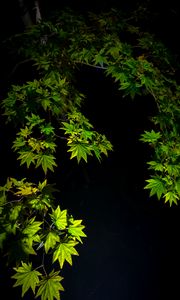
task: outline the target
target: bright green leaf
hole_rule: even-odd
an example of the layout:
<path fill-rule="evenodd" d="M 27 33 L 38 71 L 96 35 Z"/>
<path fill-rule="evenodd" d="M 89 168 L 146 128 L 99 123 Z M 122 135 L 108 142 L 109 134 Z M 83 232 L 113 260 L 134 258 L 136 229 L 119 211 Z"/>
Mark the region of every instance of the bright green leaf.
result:
<path fill-rule="evenodd" d="M 32 236 L 36 234 L 41 228 L 42 227 L 40 227 L 43 222 L 37 221 L 35 221 L 35 217 L 31 219 L 30 219 L 27 224 L 25 228 L 23 229 L 22 233 L 26 235 Z"/>
<path fill-rule="evenodd" d="M 165 200 L 165 204 L 167 202 L 171 203 L 170 204 L 171 207 L 174 202 L 177 206 L 177 200 L 179 200 L 179 198 L 177 194 L 172 191 L 167 192 L 164 196 Z"/>
<path fill-rule="evenodd" d="M 54 249 L 53 248 L 55 247 L 56 243 L 60 241 L 60 237 L 59 236 L 56 232 L 52 231 L 51 232 L 50 231 L 46 237 L 44 245 L 45 249 L 45 251 L 47 254 L 50 248 Z"/>
<path fill-rule="evenodd" d="M 141 135 L 140 141 L 151 143 L 153 144 L 158 141 L 158 139 L 162 138 L 161 137 L 161 133 L 160 132 L 156 132 L 153 130 L 152 129 L 149 133 L 149 131 L 145 131 L 145 133 Z"/>
<path fill-rule="evenodd" d="M 54 298 L 58 300 L 60 300 L 60 291 L 64 291 L 64 289 L 60 282 L 63 278 L 64 277 L 59 276 L 59 272 L 54 272 L 54 270 L 48 275 L 43 277 L 42 279 L 39 283 L 39 288 L 38 290 L 35 298 L 39 297 L 40 295 L 41 299 L 42 300 L 54 300 Z"/>
<path fill-rule="evenodd" d="M 64 230 L 67 226 L 67 210 L 62 210 L 61 212 L 60 206 L 57 206 L 56 210 L 53 210 L 52 214 L 51 215 L 52 220 L 54 224 L 57 228 L 59 230 Z"/>
<path fill-rule="evenodd" d="M 79 142 L 70 144 L 70 150 L 69 148 L 68 152 L 72 152 L 71 155 L 70 159 L 75 158 L 73 157 L 77 157 L 77 158 L 78 164 L 82 158 L 83 159 L 84 159 L 86 163 L 87 161 L 87 155 L 92 155 L 91 153 L 91 149 L 88 144 L 86 144 L 81 142 L 77 143 Z"/>
<path fill-rule="evenodd" d="M 19 215 L 22 208 L 22 205 L 17 205 L 15 206 L 10 209 L 9 216 L 9 220 L 12 221 L 16 221 Z"/>
<path fill-rule="evenodd" d="M 53 263 L 57 260 L 58 260 L 61 268 L 63 267 L 65 261 L 67 261 L 71 266 L 72 264 L 72 255 L 79 255 L 75 248 L 73 247 L 78 243 L 73 241 L 69 241 L 67 242 L 62 242 L 59 244 L 54 252 L 53 257 Z"/>
<path fill-rule="evenodd" d="M 149 183 L 143 188 L 152 190 L 150 192 L 150 196 L 154 196 L 152 195 L 157 194 L 158 199 L 160 199 L 163 193 L 164 194 L 166 191 L 166 189 L 163 182 L 159 178 L 155 177 L 157 178 L 150 179 L 145 181 Z"/>
<path fill-rule="evenodd" d="M 45 174 L 46 174 L 48 169 L 52 171 L 54 171 L 54 167 L 58 165 L 56 164 L 55 160 L 55 157 L 53 155 L 49 155 L 45 154 L 41 153 L 43 154 L 38 154 L 37 156 L 37 160 L 36 167 L 42 166 L 42 168 Z"/>
<path fill-rule="evenodd" d="M 12 278 L 17 280 L 15 284 L 14 283 L 14 287 L 21 285 L 22 285 L 22 298 L 24 295 L 28 290 L 30 288 L 32 289 L 33 293 L 35 293 L 35 289 L 37 285 L 39 282 L 39 276 L 41 276 L 41 273 L 36 270 L 32 270 L 32 265 L 31 263 L 25 264 L 27 263 L 22 262 L 22 266 L 13 269 L 17 272 L 16 274 L 12 276 Z"/>
<path fill-rule="evenodd" d="M 37 157 L 36 156 L 32 151 L 19 151 L 21 152 L 17 152 L 20 154 L 18 158 L 18 160 L 21 160 L 21 164 L 20 162 L 21 166 L 22 164 L 26 164 L 28 169 L 31 163 L 35 164 L 35 161 Z"/>
<path fill-rule="evenodd" d="M 86 235 L 83 231 L 83 229 L 86 227 L 80 223 L 82 223 L 82 220 L 74 220 L 70 222 L 73 224 L 69 225 L 68 229 L 68 233 L 74 237 L 79 241 L 82 243 L 81 237 L 86 237 Z"/>

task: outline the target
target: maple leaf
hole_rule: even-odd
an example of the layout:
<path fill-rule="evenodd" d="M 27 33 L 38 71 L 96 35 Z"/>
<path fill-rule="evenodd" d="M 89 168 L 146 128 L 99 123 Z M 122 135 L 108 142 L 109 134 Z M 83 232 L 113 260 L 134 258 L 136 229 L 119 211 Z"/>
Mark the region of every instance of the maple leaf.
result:
<path fill-rule="evenodd" d="M 95 55 L 94 61 L 95 65 L 99 65 L 98 64 L 102 67 L 103 67 L 104 63 L 107 64 L 108 64 L 108 62 L 106 58 L 106 57 L 99 53 Z"/>
<path fill-rule="evenodd" d="M 57 260 L 58 260 L 61 268 L 61 270 L 63 266 L 65 261 L 67 261 L 71 266 L 72 264 L 72 255 L 79 255 L 74 246 L 77 245 L 77 242 L 70 240 L 70 241 L 62 243 L 62 242 L 60 243 L 54 252 L 53 257 L 53 263 Z"/>
<path fill-rule="evenodd" d="M 49 109 L 51 105 L 51 101 L 47 98 L 43 98 L 45 99 L 41 100 L 41 104 L 44 110 L 47 111 L 48 107 Z"/>
<path fill-rule="evenodd" d="M 48 276 L 44 276 L 42 280 L 39 283 L 39 288 L 38 290 L 35 298 L 41 296 L 41 300 L 53 300 L 54 298 L 58 300 L 60 300 L 60 295 L 59 291 L 64 291 L 64 289 L 60 282 L 63 278 L 64 277 L 59 276 L 59 272 L 54 272 L 54 269 Z"/>
<path fill-rule="evenodd" d="M 40 182 L 39 181 L 38 188 L 41 192 L 47 185 L 47 179 L 45 179 L 42 183 Z"/>
<path fill-rule="evenodd" d="M 57 165 L 55 161 L 55 157 L 52 155 L 43 154 L 39 154 L 36 156 L 37 160 L 36 167 L 39 167 L 41 165 L 45 174 L 46 174 L 48 169 L 52 171 L 54 171 L 54 166 L 58 166 Z"/>
<path fill-rule="evenodd" d="M 21 262 L 22 266 L 13 269 L 17 272 L 16 274 L 12 276 L 12 278 L 17 280 L 13 287 L 18 287 L 16 286 L 22 285 L 22 298 L 24 295 L 28 290 L 30 288 L 32 289 L 33 293 L 35 293 L 35 289 L 37 285 L 39 282 L 39 276 L 42 275 L 41 273 L 36 270 L 32 270 L 32 264 L 30 263 L 27 264 L 23 262 Z"/>
<path fill-rule="evenodd" d="M 26 226 L 23 230 L 22 233 L 26 235 L 32 236 L 36 234 L 38 230 L 39 231 L 41 229 L 40 226 L 43 222 L 37 221 L 35 221 L 35 217 L 33 217 L 33 218 L 29 220 L 27 225 Z"/>
<path fill-rule="evenodd" d="M 55 128 L 50 124 L 52 123 L 48 123 L 48 124 L 41 126 L 41 133 L 44 133 L 46 135 L 53 135 L 54 134 L 54 130 Z"/>
<path fill-rule="evenodd" d="M 154 196 L 152 195 L 157 194 L 158 199 L 160 199 L 163 193 L 165 193 L 166 190 L 163 182 L 158 177 L 154 177 L 156 178 L 149 179 L 145 181 L 149 183 L 143 188 L 146 189 L 151 189 L 150 194 L 150 196 Z"/>
<path fill-rule="evenodd" d="M 33 246 L 33 240 L 34 242 L 33 236 L 26 236 L 28 237 L 24 237 L 21 241 L 21 245 L 23 252 L 29 255 L 32 254 L 30 255 L 35 255 L 37 254 L 34 249 Z"/>
<path fill-rule="evenodd" d="M 26 196 L 34 194 L 38 191 L 38 188 L 26 185 L 18 187 L 17 186 L 18 192 L 14 193 L 17 195 L 22 196 Z"/>
<path fill-rule="evenodd" d="M 75 158 L 73 157 L 77 157 L 77 158 L 78 164 L 82 158 L 83 159 L 84 159 L 86 163 L 87 161 L 87 155 L 92 155 L 91 153 L 91 149 L 87 143 L 71 143 L 70 148 L 68 151 L 68 152 L 72 152 L 71 155 L 70 159 Z"/>
<path fill-rule="evenodd" d="M 17 134 L 19 135 L 25 138 L 26 138 L 32 133 L 30 128 L 29 128 L 26 126 L 25 128 L 21 128 L 19 133 Z"/>
<path fill-rule="evenodd" d="M 44 245 L 45 251 L 47 254 L 50 248 L 54 249 L 53 248 L 55 247 L 56 243 L 60 241 L 60 237 L 59 236 L 56 232 L 52 231 L 51 232 L 50 231 L 46 237 L 46 238 Z"/>
<path fill-rule="evenodd" d="M 87 237 L 87 236 L 83 231 L 83 229 L 86 227 L 80 223 L 82 223 L 82 220 L 71 220 L 71 223 L 73 224 L 69 225 L 68 229 L 68 233 L 72 235 L 74 237 L 79 241 L 82 243 L 81 237 Z"/>
<path fill-rule="evenodd" d="M 36 156 L 32 151 L 21 151 L 17 153 L 21 154 L 19 155 L 18 160 L 22 160 L 21 161 L 20 165 L 24 164 L 28 165 L 27 166 L 28 169 L 31 163 L 35 164 L 35 161 L 37 157 Z"/>
<path fill-rule="evenodd" d="M 22 210 L 22 205 L 17 205 L 13 207 L 12 207 L 9 212 L 9 220 L 12 221 L 16 221 L 19 215 L 21 210 Z"/>
<path fill-rule="evenodd" d="M 174 202 L 177 206 L 177 200 L 179 200 L 179 199 L 178 195 L 171 191 L 168 192 L 164 195 L 165 199 L 165 203 L 169 202 L 170 204 L 171 207 Z"/>
<path fill-rule="evenodd" d="M 54 223 L 58 230 L 64 230 L 66 228 L 67 224 L 67 210 L 63 210 L 61 211 L 59 204 L 56 209 L 55 211 L 54 209 L 52 214 L 50 214 L 50 215 L 52 219 L 53 223 Z"/>
<path fill-rule="evenodd" d="M 140 141 L 151 143 L 153 144 L 153 143 L 157 142 L 157 140 L 161 138 L 161 134 L 160 132 L 156 132 L 153 130 L 152 129 L 149 133 L 149 131 L 145 131 L 145 133 L 141 135 Z"/>
<path fill-rule="evenodd" d="M 150 165 L 149 169 L 154 169 L 156 171 L 163 171 L 164 169 L 164 168 L 163 164 L 155 161 L 149 161 L 151 162 L 146 163 Z"/>

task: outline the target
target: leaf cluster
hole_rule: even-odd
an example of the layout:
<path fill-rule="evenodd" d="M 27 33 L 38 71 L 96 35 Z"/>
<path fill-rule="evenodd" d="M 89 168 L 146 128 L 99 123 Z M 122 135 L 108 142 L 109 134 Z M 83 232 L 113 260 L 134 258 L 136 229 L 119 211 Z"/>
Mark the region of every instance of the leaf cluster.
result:
<path fill-rule="evenodd" d="M 63 290 L 61 283 L 62 278 L 59 274 L 58 268 L 63 269 L 65 261 L 72 265 L 72 255 L 79 255 L 75 246 L 82 242 L 82 238 L 86 237 L 84 230 L 85 226 L 82 224 L 82 220 L 75 220 L 72 215 L 69 215 L 66 209 L 62 210 L 59 205 L 55 206 L 53 192 L 53 187 L 47 183 L 47 180 L 38 184 L 27 182 L 25 178 L 20 180 L 13 178 L 8 178 L 7 182 L 4 186 L 0 188 L 0 246 L 1 250 L 8 249 L 8 261 L 12 263 L 16 262 L 17 266 L 13 269 L 17 272 L 11 277 L 17 280 L 14 286 L 22 285 L 22 297 L 31 288 L 36 297 L 41 296 L 41 299 L 60 299 L 59 292 Z M 42 257 L 42 261 L 38 260 L 39 265 L 32 264 L 31 260 L 34 255 Z M 48 270 L 49 259 L 51 258 L 53 269 Z"/>

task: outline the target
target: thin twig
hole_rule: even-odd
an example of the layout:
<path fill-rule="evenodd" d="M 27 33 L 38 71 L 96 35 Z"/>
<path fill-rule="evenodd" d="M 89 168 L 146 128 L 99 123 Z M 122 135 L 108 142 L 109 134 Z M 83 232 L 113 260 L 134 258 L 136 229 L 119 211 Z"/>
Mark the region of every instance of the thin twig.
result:
<path fill-rule="evenodd" d="M 79 61 L 73 61 L 76 63 L 82 64 L 92 67 L 100 69 L 107 69 L 107 67 L 99 66 L 98 66 L 91 64 Z"/>

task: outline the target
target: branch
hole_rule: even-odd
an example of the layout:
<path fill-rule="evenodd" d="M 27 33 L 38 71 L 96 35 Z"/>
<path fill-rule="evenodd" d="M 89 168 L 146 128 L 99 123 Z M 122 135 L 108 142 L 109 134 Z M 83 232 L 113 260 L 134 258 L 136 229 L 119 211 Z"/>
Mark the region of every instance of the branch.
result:
<path fill-rule="evenodd" d="M 37 0 L 35 0 L 35 4 L 34 8 L 35 12 L 35 20 L 36 24 L 41 22 L 42 18 L 39 5 L 39 1 Z"/>
<path fill-rule="evenodd" d="M 74 61 L 75 63 L 82 64 L 92 67 L 99 69 L 107 69 L 107 67 L 99 66 L 98 66 L 91 64 L 80 61 Z"/>

